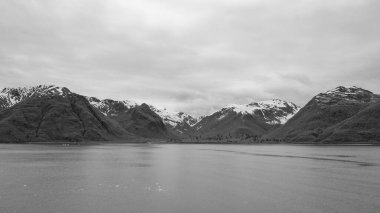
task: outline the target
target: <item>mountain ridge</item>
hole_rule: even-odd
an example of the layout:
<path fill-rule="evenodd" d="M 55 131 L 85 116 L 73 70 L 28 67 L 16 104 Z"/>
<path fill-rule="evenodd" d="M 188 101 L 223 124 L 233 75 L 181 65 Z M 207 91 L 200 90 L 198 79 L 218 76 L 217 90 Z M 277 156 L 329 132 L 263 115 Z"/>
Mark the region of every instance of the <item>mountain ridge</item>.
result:
<path fill-rule="evenodd" d="M 265 101 L 252 102 L 247 104 L 229 104 L 209 115 L 195 117 L 183 112 L 172 112 L 166 109 L 160 109 L 152 105 L 126 100 L 99 99 L 95 97 L 82 96 L 72 92 L 68 88 L 52 85 L 40 85 L 32 87 L 3 88 L 0 93 L 0 130 L 5 130 L 1 133 L 13 138 L 7 133 L 12 132 L 26 140 L 22 133 L 16 128 L 22 129 L 22 126 L 36 127 L 28 124 L 28 119 L 33 119 L 39 116 L 46 106 L 43 101 L 47 102 L 52 107 L 66 115 L 61 123 L 69 123 L 80 117 L 76 112 L 79 107 L 85 115 L 87 124 L 102 133 L 93 140 L 111 140 L 125 135 L 128 139 L 140 137 L 165 139 L 206 138 L 212 140 L 224 138 L 253 138 L 257 141 L 276 141 L 324 143 L 330 143 L 334 141 L 373 140 L 379 140 L 379 134 L 377 130 L 378 122 L 375 118 L 379 116 L 378 112 L 380 96 L 369 91 L 355 86 L 339 86 L 333 89 L 317 94 L 302 108 L 293 103 L 276 99 Z M 69 133 L 63 128 L 57 127 L 62 134 L 53 136 L 62 139 Z M 87 140 L 93 137 L 76 136 L 67 140 Z M 9 118 L 15 118 L 16 129 L 13 123 L 8 122 Z M 21 114 L 32 112 L 29 116 L 23 118 Z M 59 116 L 53 113 L 49 119 L 54 120 L 54 116 Z M 34 105 L 30 103 L 36 104 L 32 111 L 27 109 Z M 70 104 L 75 99 L 78 106 Z M 108 135 L 112 131 L 121 133 Z M 83 122 L 79 119 L 77 122 L 83 126 Z M 37 140 L 36 136 L 27 140 Z M 40 137 L 41 140 L 49 139 L 47 135 L 45 139 Z M 95 125 L 97 119 L 100 123 Z M 65 114 L 66 110 L 71 115 Z"/>

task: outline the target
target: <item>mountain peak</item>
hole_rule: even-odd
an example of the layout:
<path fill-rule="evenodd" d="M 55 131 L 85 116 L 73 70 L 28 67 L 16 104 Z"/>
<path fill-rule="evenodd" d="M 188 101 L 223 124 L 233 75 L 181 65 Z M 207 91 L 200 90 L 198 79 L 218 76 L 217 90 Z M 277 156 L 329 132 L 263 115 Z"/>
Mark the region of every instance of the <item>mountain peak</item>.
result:
<path fill-rule="evenodd" d="M 326 94 L 330 94 L 343 93 L 353 93 L 364 92 L 373 93 L 371 92 L 355 86 L 339 86 L 335 88 L 326 92 Z"/>
<path fill-rule="evenodd" d="M 372 102 L 380 99 L 379 95 L 375 95 L 370 91 L 354 86 L 339 86 L 335 88 L 327 91 L 328 92 L 318 94 L 315 98 L 316 102 L 320 104 L 346 104 L 362 102 L 363 103 L 368 102 Z"/>

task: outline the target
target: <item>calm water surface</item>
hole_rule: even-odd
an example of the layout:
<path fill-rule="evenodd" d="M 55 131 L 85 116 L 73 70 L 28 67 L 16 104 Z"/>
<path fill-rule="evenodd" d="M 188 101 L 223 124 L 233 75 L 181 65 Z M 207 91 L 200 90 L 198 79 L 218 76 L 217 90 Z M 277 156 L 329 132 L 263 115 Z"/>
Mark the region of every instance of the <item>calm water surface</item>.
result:
<path fill-rule="evenodd" d="M 39 145 L 14 145 L 0 144 L 0 213 L 23 212 L 115 212 L 188 213 L 283 212 L 353 212 L 380 212 L 380 147 L 366 146 L 307 146 L 285 145 L 180 145 L 168 144 L 162 145 L 150 144 L 103 145 L 80 147 L 47 146 Z"/>

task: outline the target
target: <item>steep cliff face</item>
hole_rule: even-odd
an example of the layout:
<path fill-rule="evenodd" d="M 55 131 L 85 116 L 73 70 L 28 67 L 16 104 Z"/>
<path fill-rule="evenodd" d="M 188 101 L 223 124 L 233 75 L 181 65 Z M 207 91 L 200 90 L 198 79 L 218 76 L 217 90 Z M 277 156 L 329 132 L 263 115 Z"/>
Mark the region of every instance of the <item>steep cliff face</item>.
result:
<path fill-rule="evenodd" d="M 110 140 L 120 138 L 138 138 L 124 130 L 116 123 L 108 119 L 89 104 L 85 97 L 72 93 L 68 93 L 64 95 L 52 94 L 41 96 L 34 96 L 27 98 L 15 105 L 0 112 L 0 140 L 3 142 L 22 142 L 45 141 L 80 141 L 89 140 L 93 141 L 106 140 Z"/>

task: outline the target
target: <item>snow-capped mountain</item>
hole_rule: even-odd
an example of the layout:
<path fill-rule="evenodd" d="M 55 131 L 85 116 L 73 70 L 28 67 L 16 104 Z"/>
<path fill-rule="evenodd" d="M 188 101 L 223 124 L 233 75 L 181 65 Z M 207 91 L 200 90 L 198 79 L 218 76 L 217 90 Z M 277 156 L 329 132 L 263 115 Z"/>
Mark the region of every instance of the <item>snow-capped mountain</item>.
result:
<path fill-rule="evenodd" d="M 173 112 L 166 109 L 160 109 L 152 105 L 147 105 L 153 113 L 157 114 L 162 120 L 168 130 L 173 134 L 179 136 L 184 134 L 186 135 L 191 134 L 195 131 L 192 127 L 198 122 L 198 119 L 193 117 L 192 116 L 182 112 Z M 100 100 L 94 97 L 86 97 L 90 104 L 96 108 L 102 113 L 106 116 L 113 118 L 115 118 L 123 114 L 127 113 L 131 110 L 141 105 L 138 103 L 133 101 L 127 100 L 120 101 L 108 99 Z"/>
<path fill-rule="evenodd" d="M 73 94 L 69 89 L 65 87 L 61 87 L 53 85 L 40 85 L 36 86 L 25 87 L 9 88 L 4 88 L 0 93 L 0 108 L 8 108 L 30 97 L 38 97 L 55 95 L 60 96 L 65 96 L 68 94 Z M 136 102 L 131 101 L 127 100 L 121 101 L 117 101 L 109 99 L 100 100 L 95 97 L 85 97 L 91 105 L 96 108 L 106 116 L 112 116 L 122 111 L 124 111 L 138 105 Z"/>
<path fill-rule="evenodd" d="M 90 104 L 96 108 L 105 115 L 113 117 L 119 115 L 119 114 L 137 106 L 141 104 L 134 101 L 128 100 L 124 100 L 120 101 L 116 100 L 108 99 L 101 100 L 97 98 L 93 97 L 86 97 Z M 175 127 L 184 123 L 185 123 L 191 126 L 195 125 L 198 120 L 190 115 L 182 112 L 173 112 L 166 109 L 160 109 L 152 105 L 148 105 L 152 111 L 161 117 L 164 123 L 170 125 L 171 127 Z"/>
<path fill-rule="evenodd" d="M 97 98 L 93 97 L 86 97 L 89 102 L 92 106 L 96 108 L 102 113 L 107 116 L 116 116 L 120 114 L 120 113 L 137 106 L 138 105 L 140 105 L 138 103 L 133 101 L 127 100 L 120 101 L 108 99 L 101 100 Z"/>
<path fill-rule="evenodd" d="M 208 116 L 206 116 L 194 126 L 200 136 L 211 138 L 220 137 L 237 137 L 252 136 L 254 137 L 262 135 L 274 128 L 279 124 L 283 124 L 295 114 L 297 113 L 300 107 L 292 103 L 276 99 L 268 101 L 254 102 L 249 104 L 243 105 L 232 104 L 225 107 Z"/>
<path fill-rule="evenodd" d="M 52 85 L 38 85 L 40 86 L 30 87 L 6 88 L 0 91 L 0 142 L 36 142 L 47 141 L 51 142 L 68 141 L 74 142 L 87 141 L 110 140 L 124 138 L 136 138 L 138 137 L 124 130 L 115 122 L 101 115 L 99 111 L 93 109 L 85 99 L 80 95 L 70 92 L 70 90 L 64 87 L 59 87 Z"/>
<path fill-rule="evenodd" d="M 196 131 L 194 127 L 201 119 L 199 118 L 195 118 L 192 116 L 183 112 L 173 112 L 166 109 L 159 109 L 151 105 L 150 104 L 150 109 L 160 116 L 162 119 L 168 130 L 174 135 L 181 137 L 187 136 L 194 135 Z"/>
<path fill-rule="evenodd" d="M 380 99 L 379 95 L 374 94 L 371 92 L 367 90 L 354 86 L 339 86 L 334 89 L 330 90 L 326 91 L 328 92 L 318 94 L 315 98 L 316 102 L 319 104 L 325 105 L 338 104 L 354 104 L 361 103 L 374 102 Z"/>
<path fill-rule="evenodd" d="M 37 85 L 39 86 L 28 87 L 6 88 L 3 89 L 0 93 L 0 109 L 3 108 L 8 108 L 22 101 L 27 98 L 32 97 L 37 97 L 53 95 L 59 95 L 64 96 L 68 94 L 71 94 L 71 91 L 65 87 L 60 87 L 52 85 Z"/>
<path fill-rule="evenodd" d="M 292 103 L 277 99 L 273 99 L 273 100 L 254 102 L 244 105 L 240 105 L 234 104 L 228 105 L 220 110 L 222 113 L 218 119 L 221 120 L 229 111 L 233 111 L 239 114 L 249 114 L 257 116 L 263 118 L 266 123 L 271 124 L 283 124 L 299 111 L 300 107 Z"/>
<path fill-rule="evenodd" d="M 151 105 L 150 106 L 151 110 L 158 114 L 163 120 L 165 124 L 168 124 L 174 127 L 181 124 L 185 122 L 186 123 L 190 126 L 194 126 L 198 121 L 198 119 L 193 117 L 190 115 L 183 112 L 173 112 L 166 109 L 159 109 Z"/>
<path fill-rule="evenodd" d="M 289 141 L 303 142 L 308 141 L 314 141 L 323 142 L 331 140 L 334 141 L 366 141 L 377 137 L 378 133 L 377 128 L 378 122 L 376 120 L 379 116 L 380 96 L 369 91 L 355 86 L 340 86 L 323 93 L 320 93 L 314 97 L 288 122 L 284 125 L 270 133 L 265 137 L 272 138 L 280 138 Z"/>

